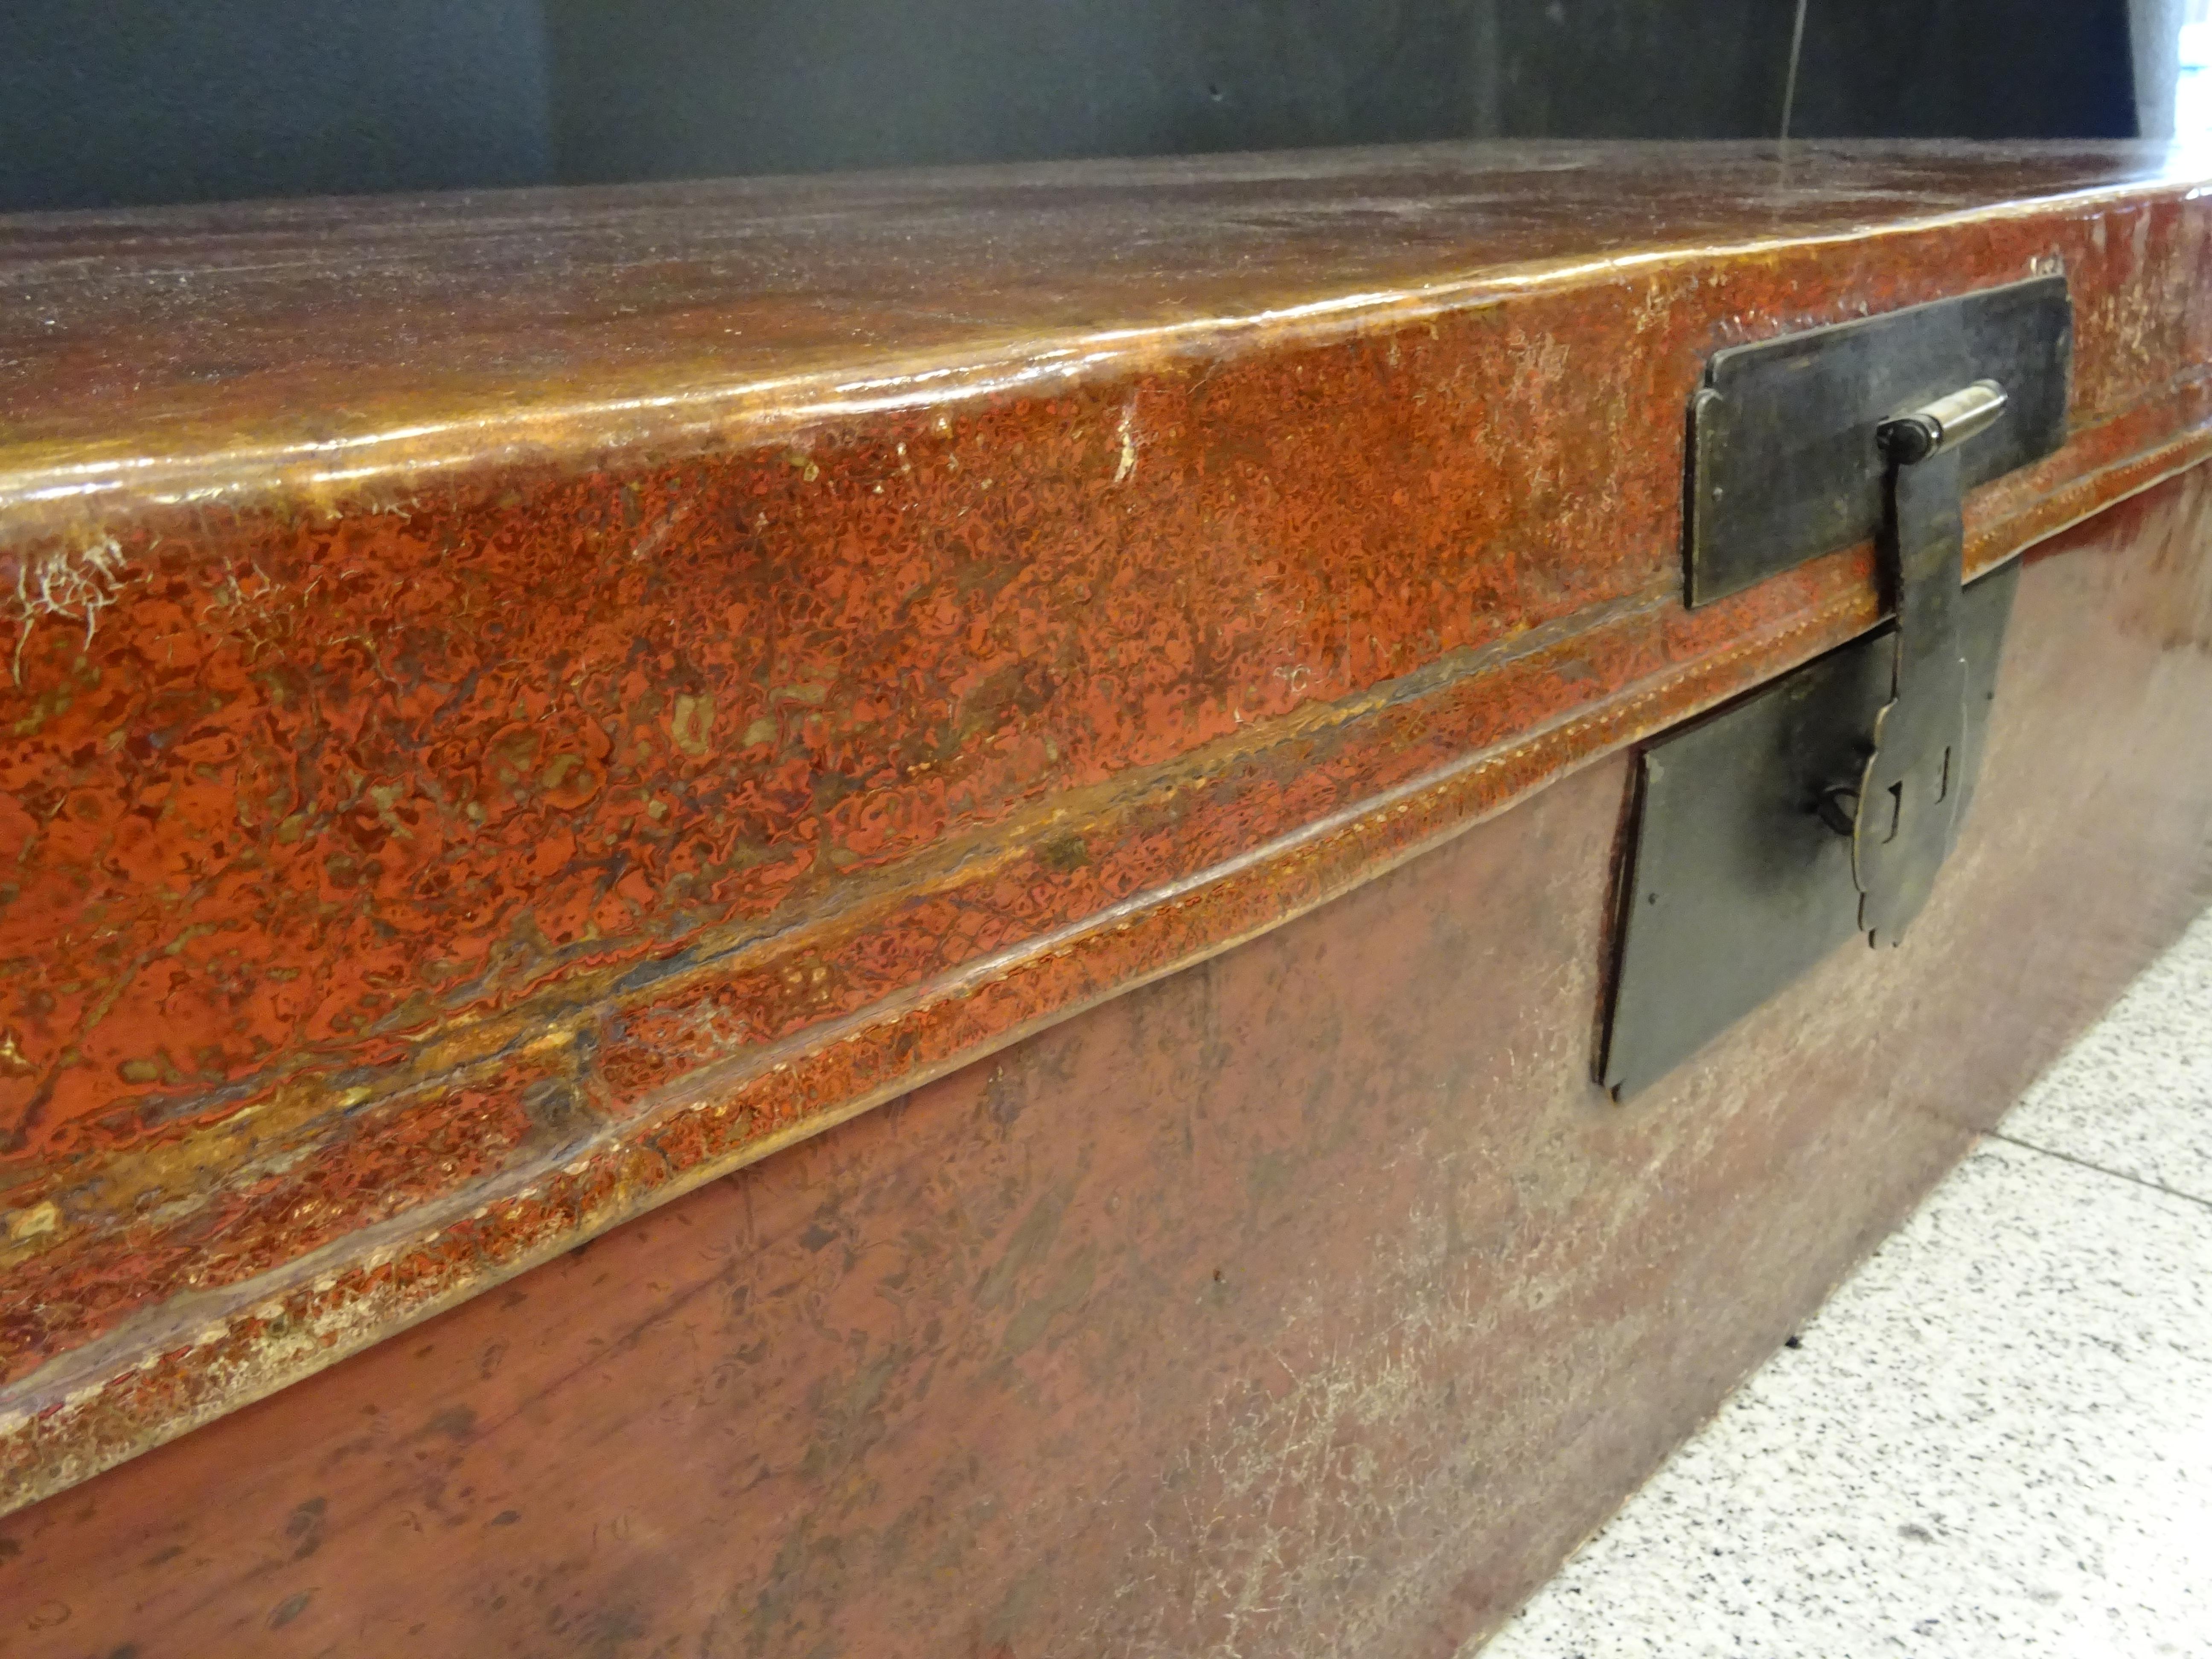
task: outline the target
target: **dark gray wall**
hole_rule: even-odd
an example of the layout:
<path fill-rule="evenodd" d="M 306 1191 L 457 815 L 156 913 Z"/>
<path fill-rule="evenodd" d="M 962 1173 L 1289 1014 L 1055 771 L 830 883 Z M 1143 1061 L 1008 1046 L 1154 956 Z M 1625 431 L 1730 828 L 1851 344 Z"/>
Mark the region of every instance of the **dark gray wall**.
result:
<path fill-rule="evenodd" d="M 1493 136 L 1681 138 L 1774 137 L 1781 121 L 1794 9 L 1790 0 L 1684 0 L 1657 5 L 1647 0 L 1558 0 L 1554 4 L 1492 0 L 1499 14 L 1499 83 L 1495 124 L 1487 131 Z M 1840 3 L 1840 0 L 1810 0 L 1813 5 Z"/>
<path fill-rule="evenodd" d="M 2074 3 L 2022 3 L 2021 0 L 1813 0 L 1808 8 L 1795 126 L 1807 134 L 1921 137 L 2132 137 L 2136 125 L 2127 0 L 2074 0 Z"/>
<path fill-rule="evenodd" d="M 544 182 L 552 177 L 544 21 L 539 0 L 0 0 L 0 210 L 24 210 Z"/>
<path fill-rule="evenodd" d="M 2136 131 L 2126 0 L 1808 0 L 1790 130 L 1797 137 L 2128 137 Z M 1512 136 L 1765 137 L 1778 133 L 1795 8 L 1790 0 L 1551 0 L 1548 4 L 1498 0 L 1504 78 L 1498 131 Z"/>
<path fill-rule="evenodd" d="M 0 7 L 0 210 L 520 183 L 629 179 L 1101 155 L 1141 155 L 1479 136 L 1704 137 L 1771 136 L 1779 125 L 1793 0 L 18 0 Z M 2126 0 L 1809 0 L 1794 129 L 1802 136 L 2112 137 L 2136 128 Z"/>
<path fill-rule="evenodd" d="M 675 0 L 629 10 L 598 0 L 547 0 L 558 171 L 568 179 L 618 179 L 1103 155 L 1139 155 L 1477 136 L 1688 137 L 1774 136 L 1780 122 L 1794 9 L 1790 0 Z M 2125 0 L 1809 0 L 1793 131 L 1803 136 L 2089 137 L 2135 131 Z"/>
<path fill-rule="evenodd" d="M 556 144 L 565 176 L 599 179 L 1255 149 L 1464 135 L 1477 123 L 1476 94 L 1493 54 L 1489 0 L 677 0 L 624 12 L 597 0 L 547 0 L 556 96 Z"/>

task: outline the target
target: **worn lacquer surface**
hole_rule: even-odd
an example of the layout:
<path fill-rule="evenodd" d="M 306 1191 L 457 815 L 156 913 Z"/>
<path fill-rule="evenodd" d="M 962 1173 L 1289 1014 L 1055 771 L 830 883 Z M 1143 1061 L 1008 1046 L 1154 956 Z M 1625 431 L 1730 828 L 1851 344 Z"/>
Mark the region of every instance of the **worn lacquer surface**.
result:
<path fill-rule="evenodd" d="M 1973 811 L 1934 901 L 1899 951 L 1845 948 L 1674 1075 L 1621 1107 L 1589 1082 L 1586 1051 L 1626 763 L 1595 766 L 1310 916 L 1081 1016 L 684 1198 L 414 1332 L 0 1523 L 0 1656 L 976 1656 L 978 1659 L 1196 1659 L 1332 1654 L 1441 1659 L 1493 1626 L 1826 1291 L 2211 894 L 2212 481 L 2203 469 L 2049 543 L 2023 573 Z"/>
<path fill-rule="evenodd" d="M 2208 447 L 2208 203 L 2187 156 L 2135 148 L 1469 149 L 15 219 L 0 224 L 0 706 L 1 1503 L 54 1489 L 458 1299 L 617 1219 L 1093 1002 L 1291 918 L 1558 775 L 1863 629 L 1875 615 L 1866 551 L 1844 550 L 1692 617 L 1678 598 L 1681 410 L 1717 346 L 2058 269 L 2076 301 L 2073 440 L 2058 456 L 1975 497 L 1971 559 L 1983 565 L 2182 466 Z"/>

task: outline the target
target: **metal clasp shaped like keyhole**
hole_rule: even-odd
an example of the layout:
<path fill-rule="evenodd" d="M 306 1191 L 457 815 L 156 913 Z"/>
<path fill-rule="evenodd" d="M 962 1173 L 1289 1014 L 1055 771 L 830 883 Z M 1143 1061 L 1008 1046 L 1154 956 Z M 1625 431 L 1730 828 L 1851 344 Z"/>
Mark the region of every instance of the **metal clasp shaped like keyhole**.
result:
<path fill-rule="evenodd" d="M 1895 617 L 1891 696 L 1876 718 L 1870 751 L 1860 778 L 1830 790 L 1820 805 L 1824 817 L 1851 837 L 1854 881 L 1861 894 L 1860 924 L 1875 946 L 1895 945 L 1923 906 L 1956 838 L 1967 672 L 1960 645 L 1963 533 L 1960 447 L 2002 416 L 2007 396 L 1999 384 L 1984 380 L 1878 426 L 1877 435 L 1885 465 L 1885 519 L 1877 544 L 1883 579 Z"/>

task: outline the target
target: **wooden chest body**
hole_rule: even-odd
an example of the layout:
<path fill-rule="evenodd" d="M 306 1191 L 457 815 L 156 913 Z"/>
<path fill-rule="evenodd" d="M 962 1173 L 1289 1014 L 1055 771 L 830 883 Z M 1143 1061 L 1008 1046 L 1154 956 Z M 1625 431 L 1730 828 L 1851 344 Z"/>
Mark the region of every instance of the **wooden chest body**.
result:
<path fill-rule="evenodd" d="M 1445 1653 L 1494 1626 L 1936 1179 L 2208 895 L 2212 639 L 2206 209 L 2154 152 L 1887 150 L 1436 150 L 373 206 L 15 222 L 13 406 L 32 411 L 0 477 L 19 650 L 10 796 L 7 1469 L 21 1510 L 0 1521 L 0 1652 Z M 2025 560 L 1973 814 L 1931 908 L 1903 951 L 1841 951 L 1657 1086 L 1617 1105 L 1592 1080 L 1632 745 L 1867 629 L 1881 615 L 1869 550 L 1847 547 L 1698 611 L 1680 603 L 1682 408 L 1714 349 L 2058 269 L 2075 296 L 2072 434 L 2057 455 L 1968 499 L 1969 568 Z"/>

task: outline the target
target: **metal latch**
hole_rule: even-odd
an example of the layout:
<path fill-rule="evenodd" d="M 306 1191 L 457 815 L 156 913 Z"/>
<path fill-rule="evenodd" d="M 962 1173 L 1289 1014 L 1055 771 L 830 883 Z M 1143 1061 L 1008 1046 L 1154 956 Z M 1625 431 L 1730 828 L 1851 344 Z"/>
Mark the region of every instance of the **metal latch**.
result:
<path fill-rule="evenodd" d="M 1894 946 L 1927 902 L 1970 799 L 2015 570 L 2010 565 L 1962 589 L 1963 500 L 1967 489 L 2055 450 L 2065 437 L 2071 314 L 2063 277 L 2050 277 L 1717 353 L 1692 404 L 1685 599 L 1697 606 L 1823 553 L 1873 537 L 1889 622 L 1878 630 L 1648 744 L 1638 756 L 1633 840 L 1622 861 L 1601 1080 L 1623 1094 L 1657 1078 L 1853 935 Z"/>
<path fill-rule="evenodd" d="M 1881 572 L 1893 617 L 1891 698 L 1876 716 L 1864 770 L 1848 789 L 1829 791 L 1822 804 L 1832 823 L 1848 797 L 1854 878 L 1861 895 L 1859 925 L 1875 945 L 1895 945 L 1929 898 L 1936 875 L 1955 842 L 1963 762 L 1966 674 L 1959 618 L 1963 583 L 1963 498 L 1959 447 L 2001 416 L 2008 398 L 2000 384 L 1986 379 L 1878 426 L 1875 439 L 1885 461 L 1887 513 L 1878 544 Z"/>

